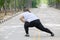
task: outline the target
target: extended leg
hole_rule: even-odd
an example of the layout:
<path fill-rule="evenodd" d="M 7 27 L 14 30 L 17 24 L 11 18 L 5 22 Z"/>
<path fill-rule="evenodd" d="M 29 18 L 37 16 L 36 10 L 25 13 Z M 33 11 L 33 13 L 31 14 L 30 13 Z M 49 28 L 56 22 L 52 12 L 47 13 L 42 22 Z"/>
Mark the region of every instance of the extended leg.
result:
<path fill-rule="evenodd" d="M 41 23 L 42 22 L 36 21 L 35 23 L 35 27 L 38 28 L 38 29 L 51 34 L 51 36 L 55 36 L 54 35 L 49 29 L 44 27 Z"/>
<path fill-rule="evenodd" d="M 35 28 L 39 28 L 38 29 L 51 34 L 51 36 L 55 36 L 54 35 L 48 28 L 45 28 L 41 25 L 40 25 L 37 27 Z"/>

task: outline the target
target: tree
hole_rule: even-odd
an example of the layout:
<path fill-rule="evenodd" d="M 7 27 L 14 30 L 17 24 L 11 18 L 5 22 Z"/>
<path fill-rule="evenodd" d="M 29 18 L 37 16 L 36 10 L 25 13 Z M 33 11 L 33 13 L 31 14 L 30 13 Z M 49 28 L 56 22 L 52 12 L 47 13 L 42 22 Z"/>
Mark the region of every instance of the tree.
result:
<path fill-rule="evenodd" d="M 1 9 L 4 5 L 5 0 L 0 0 L 0 12 L 1 10 Z"/>
<path fill-rule="evenodd" d="M 10 0 L 0 0 L 0 12 L 2 7 L 5 9 L 5 6 L 9 6 Z"/>

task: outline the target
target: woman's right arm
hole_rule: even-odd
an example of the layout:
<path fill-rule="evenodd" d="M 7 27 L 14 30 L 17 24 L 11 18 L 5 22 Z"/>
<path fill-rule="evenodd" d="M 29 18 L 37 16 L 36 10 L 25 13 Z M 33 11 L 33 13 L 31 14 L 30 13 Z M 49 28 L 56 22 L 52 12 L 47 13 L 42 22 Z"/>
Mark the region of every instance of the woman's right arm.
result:
<path fill-rule="evenodd" d="M 25 23 L 24 16 L 20 16 L 20 20 L 24 23 Z"/>

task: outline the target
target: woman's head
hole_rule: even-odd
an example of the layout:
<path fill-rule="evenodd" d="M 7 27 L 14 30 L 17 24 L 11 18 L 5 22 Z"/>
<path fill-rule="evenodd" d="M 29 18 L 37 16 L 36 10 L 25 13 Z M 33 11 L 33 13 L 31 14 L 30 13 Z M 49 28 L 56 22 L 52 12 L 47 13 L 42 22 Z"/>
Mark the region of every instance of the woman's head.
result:
<path fill-rule="evenodd" d="M 25 13 L 26 11 L 30 12 L 30 10 L 28 8 L 24 7 L 23 10 Z"/>

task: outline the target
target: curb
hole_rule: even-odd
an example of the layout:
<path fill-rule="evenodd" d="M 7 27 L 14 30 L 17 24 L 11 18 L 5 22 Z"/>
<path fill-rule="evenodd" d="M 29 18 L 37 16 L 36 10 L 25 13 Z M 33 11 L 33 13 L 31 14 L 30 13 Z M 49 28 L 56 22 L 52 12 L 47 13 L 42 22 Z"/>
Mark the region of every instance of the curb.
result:
<path fill-rule="evenodd" d="M 20 14 L 22 12 L 14 14 L 13 15 L 5 19 L 1 20 L 0 19 L 0 24 L 1 24 L 6 21 L 7 21 L 12 18 Z"/>

